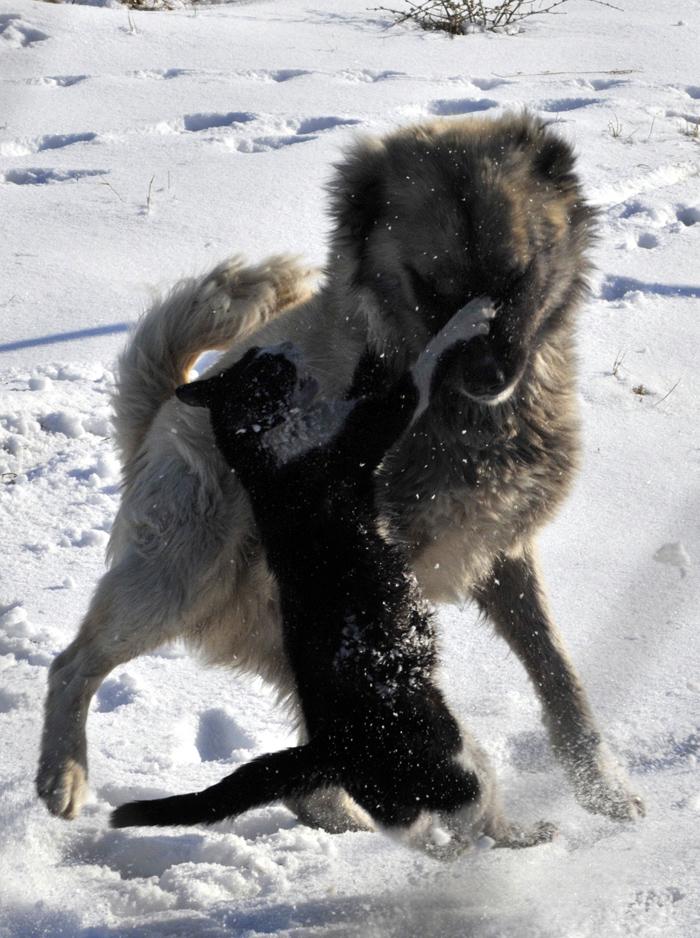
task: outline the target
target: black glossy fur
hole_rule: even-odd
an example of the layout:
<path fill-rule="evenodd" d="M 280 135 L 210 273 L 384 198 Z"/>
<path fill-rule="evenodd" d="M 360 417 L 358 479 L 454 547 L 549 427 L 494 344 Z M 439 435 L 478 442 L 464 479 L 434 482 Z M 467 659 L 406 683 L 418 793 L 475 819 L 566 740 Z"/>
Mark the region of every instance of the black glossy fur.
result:
<path fill-rule="evenodd" d="M 183 403 L 209 407 L 216 443 L 248 492 L 267 557 L 279 585 L 285 644 L 309 737 L 307 744 L 257 758 L 203 792 L 123 805 L 112 814 L 112 826 L 212 823 L 275 800 L 304 795 L 323 787 L 340 784 L 373 819 L 385 828 L 409 827 L 425 811 L 451 814 L 471 804 L 480 792 L 476 775 L 458 761 L 462 746 L 460 729 L 433 678 L 436 654 L 433 622 L 417 590 L 402 549 L 386 540 L 378 531 L 374 473 L 385 454 L 407 428 L 418 402 L 418 391 L 409 371 L 393 382 L 374 356 L 365 355 L 357 369 L 346 407 L 352 407 L 328 441 L 280 464 L 264 432 L 282 421 L 300 387 L 295 363 L 282 352 L 253 350 L 220 375 L 177 389 Z"/>

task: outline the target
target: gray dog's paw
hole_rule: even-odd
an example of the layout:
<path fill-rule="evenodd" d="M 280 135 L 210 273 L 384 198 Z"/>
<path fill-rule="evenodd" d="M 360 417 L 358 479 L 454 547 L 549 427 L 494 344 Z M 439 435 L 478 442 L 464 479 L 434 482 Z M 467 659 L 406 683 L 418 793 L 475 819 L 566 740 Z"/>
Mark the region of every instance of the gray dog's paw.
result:
<path fill-rule="evenodd" d="M 644 803 L 640 796 L 628 790 L 621 781 L 602 778 L 589 785 L 576 787 L 576 798 L 580 805 L 590 812 L 603 815 L 619 821 L 633 821 L 645 816 L 645 808 Z"/>
<path fill-rule="evenodd" d="M 492 826 L 483 833 L 492 841 L 495 848 L 506 848 L 517 849 L 530 847 L 550 842 L 557 836 L 558 832 L 556 825 L 546 821 L 541 821 L 530 827 L 525 827 L 502 820 L 498 825 Z"/>
<path fill-rule="evenodd" d="M 85 768 L 73 759 L 68 758 L 58 765 L 47 759 L 41 761 L 36 780 L 36 786 L 38 795 L 45 803 L 50 813 L 58 817 L 68 820 L 75 818 L 79 814 L 87 794 L 87 774 Z"/>

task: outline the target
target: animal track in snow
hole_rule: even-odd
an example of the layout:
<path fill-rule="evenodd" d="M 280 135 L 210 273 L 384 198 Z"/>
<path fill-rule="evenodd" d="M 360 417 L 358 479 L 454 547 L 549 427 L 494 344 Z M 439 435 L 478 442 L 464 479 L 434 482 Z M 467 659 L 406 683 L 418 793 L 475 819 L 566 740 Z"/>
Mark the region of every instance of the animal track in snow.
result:
<path fill-rule="evenodd" d="M 170 80 L 182 77 L 193 76 L 205 77 L 216 80 L 224 80 L 228 83 L 233 79 L 275 83 L 282 83 L 314 73 L 310 70 L 302 68 L 286 68 L 273 70 L 265 69 L 245 69 L 222 72 L 211 70 L 199 70 L 187 68 L 172 67 L 167 69 L 140 69 L 128 73 L 129 77 L 144 80 Z"/>
<path fill-rule="evenodd" d="M 78 143 L 89 142 L 97 140 L 97 134 L 92 132 L 46 135 L 32 140 L 0 142 L 0 156 L 23 156 L 48 150 L 61 149 Z"/>
<path fill-rule="evenodd" d="M 184 76 L 196 74 L 195 70 L 184 68 L 170 68 L 168 69 L 140 69 L 130 73 L 132 77 L 139 79 L 156 80 L 169 80 Z"/>
<path fill-rule="evenodd" d="M 64 182 L 75 182 L 83 178 L 108 175 L 108 170 L 57 170 L 45 168 L 26 168 L 9 170 L 0 175 L 0 181 L 16 185 L 40 185 Z"/>
<path fill-rule="evenodd" d="M 0 688 L 0 713 L 9 713 L 13 710 L 17 709 L 26 702 L 26 698 L 23 694 Z"/>
<path fill-rule="evenodd" d="M 256 115 L 249 112 L 230 112 L 226 113 L 198 113 L 186 115 L 183 118 L 184 129 L 189 132 L 200 132 L 206 130 L 231 126 L 235 124 L 247 123 L 255 119 Z"/>
<path fill-rule="evenodd" d="M 499 105 L 497 101 L 490 99 L 438 99 L 431 102 L 428 106 L 428 111 L 433 114 L 440 116 L 454 116 L 488 110 Z"/>
<path fill-rule="evenodd" d="M 696 162 L 687 161 L 663 164 L 655 168 L 601 187 L 592 187 L 589 191 L 589 198 L 593 204 L 604 207 L 617 205 L 636 196 L 655 191 L 672 186 L 698 175 L 700 168 Z M 648 211 L 645 207 L 638 211 Z M 629 214 L 635 213 L 630 210 Z"/>
<path fill-rule="evenodd" d="M 657 282 L 645 282 L 629 277 L 610 274 L 605 276 L 601 284 L 599 294 L 602 300 L 609 302 L 616 302 L 622 300 L 630 293 L 641 293 L 662 296 L 677 297 L 700 298 L 700 288 L 690 285 L 661 283 Z"/>
<path fill-rule="evenodd" d="M 331 116 L 321 116 L 304 119 L 300 121 L 296 129 L 296 133 L 300 135 L 306 135 L 332 129 L 336 127 L 356 125 L 362 122 L 357 119 L 343 118 Z"/>
<path fill-rule="evenodd" d="M 288 81 L 295 78 L 301 77 L 312 73 L 307 69 L 290 68 L 288 69 L 281 69 L 268 72 L 267 74 L 272 81 L 280 83 Z"/>
<path fill-rule="evenodd" d="M 68 75 L 46 76 L 28 79 L 23 82 L 28 85 L 38 85 L 52 87 L 70 87 L 88 79 L 88 75 L 82 74 L 80 75 Z"/>
<path fill-rule="evenodd" d="M 60 149 L 77 143 L 94 141 L 97 137 L 97 134 L 93 132 L 84 132 L 82 133 L 45 135 L 37 140 L 37 152 L 52 149 Z"/>
<path fill-rule="evenodd" d="M 674 91 L 679 91 L 681 94 L 686 95 L 693 101 L 700 101 L 700 85 L 671 85 Z"/>
<path fill-rule="evenodd" d="M 639 247 L 648 250 L 659 246 L 659 239 L 650 231 L 643 231 L 636 240 Z"/>
<path fill-rule="evenodd" d="M 688 125 L 700 125 L 700 117 L 698 114 L 686 111 L 682 111 L 671 108 L 665 110 L 665 116 L 671 118 L 678 118 L 684 121 Z"/>
<path fill-rule="evenodd" d="M 601 99 L 595 98 L 563 98 L 559 99 L 552 99 L 541 104 L 538 109 L 550 113 L 559 113 L 578 109 L 600 103 Z"/>
<path fill-rule="evenodd" d="M 97 708 L 98 712 L 112 712 L 119 708 L 133 703 L 137 696 L 137 684 L 129 674 L 123 674 L 116 678 L 109 678 L 102 683 L 96 695 Z"/>
<path fill-rule="evenodd" d="M 686 227 L 691 227 L 700 222 L 700 205 L 695 206 L 681 206 L 677 208 L 676 215 L 677 219 Z"/>
<path fill-rule="evenodd" d="M 249 750 L 254 747 L 254 739 L 240 728 L 235 719 L 222 708 L 214 708 L 206 711 L 200 715 L 195 744 L 202 760 L 206 762 L 229 760 L 232 753 L 237 750 Z"/>
<path fill-rule="evenodd" d="M 608 90 L 615 87 L 623 86 L 629 84 L 629 80 L 621 79 L 609 78 L 611 79 L 580 79 L 575 83 L 580 87 L 597 91 L 601 91 Z"/>
<path fill-rule="evenodd" d="M 0 19 L 0 38 L 14 48 L 26 47 L 50 39 L 48 35 L 26 23 L 19 14 L 1 14 Z"/>
<path fill-rule="evenodd" d="M 287 125 L 294 129 L 294 134 L 273 134 L 263 135 L 253 138 L 229 140 L 224 141 L 226 145 L 242 153 L 253 153 L 266 152 L 316 139 L 317 134 L 343 127 L 356 125 L 362 123 L 358 119 L 333 116 L 320 116 L 300 119 L 296 122 L 288 120 Z"/>
<path fill-rule="evenodd" d="M 487 78 L 483 79 L 470 77 L 468 80 L 470 84 L 482 91 L 486 91 L 506 85 L 512 84 L 512 82 L 506 79 L 498 78 Z"/>
<path fill-rule="evenodd" d="M 375 83 L 388 80 L 409 77 L 406 73 L 399 71 L 391 70 L 355 69 L 346 69 L 338 73 L 336 77 L 344 81 L 355 83 Z"/>
<path fill-rule="evenodd" d="M 621 207 L 620 217 L 625 219 L 634 217 L 641 214 L 649 214 L 651 210 L 645 203 L 637 199 L 630 200 Z"/>
<path fill-rule="evenodd" d="M 657 236 L 650 232 L 641 232 L 637 239 L 637 243 L 640 248 L 648 249 L 652 249 L 658 246 L 659 240 Z"/>
<path fill-rule="evenodd" d="M 678 205 L 674 206 L 668 205 L 655 206 L 644 201 L 634 199 L 624 205 L 619 215 L 621 219 L 628 219 L 637 220 L 639 216 L 644 216 L 642 220 L 644 224 L 659 228 L 664 228 L 679 231 L 678 223 L 684 227 L 692 227 L 700 222 L 700 204 L 690 205 Z M 638 241 L 642 247 L 647 246 Z M 640 238 L 645 236 L 640 234 Z"/>
<path fill-rule="evenodd" d="M 235 141 L 232 148 L 241 153 L 254 153 L 267 152 L 285 147 L 310 141 L 317 138 L 312 135 L 284 135 L 280 136 L 263 136 L 256 138 Z"/>

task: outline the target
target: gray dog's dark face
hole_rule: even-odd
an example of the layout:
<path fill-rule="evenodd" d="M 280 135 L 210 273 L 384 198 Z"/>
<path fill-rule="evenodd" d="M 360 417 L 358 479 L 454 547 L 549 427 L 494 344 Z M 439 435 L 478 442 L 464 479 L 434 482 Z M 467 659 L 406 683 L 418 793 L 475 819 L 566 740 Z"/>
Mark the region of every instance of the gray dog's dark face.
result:
<path fill-rule="evenodd" d="M 492 120 L 447 121 L 402 131 L 377 144 L 362 144 L 340 169 L 340 180 L 334 189 L 337 224 L 336 244 L 354 253 L 353 283 L 370 297 L 380 323 L 374 323 L 376 333 L 386 332 L 402 357 L 413 358 L 430 335 L 438 331 L 458 309 L 477 296 L 489 296 L 498 310 L 489 333 L 466 346 L 459 374 L 462 392 L 475 399 L 493 403 L 511 395 L 542 336 L 557 325 L 557 313 L 583 288 L 592 213 L 583 201 L 573 169 L 573 155 L 568 145 L 538 121 L 523 115 Z"/>

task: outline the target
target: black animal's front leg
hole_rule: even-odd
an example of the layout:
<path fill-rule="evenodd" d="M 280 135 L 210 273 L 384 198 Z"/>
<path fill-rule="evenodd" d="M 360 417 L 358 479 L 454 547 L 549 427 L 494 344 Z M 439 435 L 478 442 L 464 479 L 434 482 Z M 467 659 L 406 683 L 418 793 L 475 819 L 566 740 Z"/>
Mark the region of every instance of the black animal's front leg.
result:
<path fill-rule="evenodd" d="M 585 692 L 548 610 L 532 550 L 528 548 L 520 556 L 502 558 L 495 565 L 492 576 L 475 590 L 474 595 L 483 610 L 523 664 L 539 696 L 543 709 L 543 717 L 555 753 L 565 766 L 572 781 L 577 799 L 588 810 L 618 819 L 632 819 L 644 813 L 642 800 L 627 789 L 624 774 L 616 765 L 598 730 Z"/>
<path fill-rule="evenodd" d="M 329 447 L 329 455 L 336 464 L 345 462 L 353 466 L 364 463 L 369 473 L 373 471 L 410 424 L 419 398 L 418 390 L 410 373 L 406 372 L 385 391 L 359 399 L 345 421 L 344 425 Z"/>

